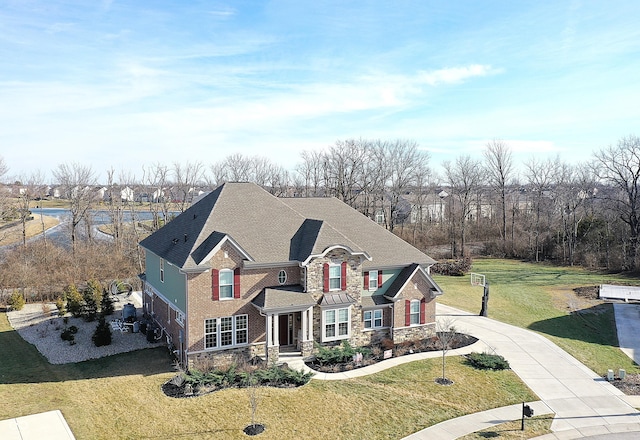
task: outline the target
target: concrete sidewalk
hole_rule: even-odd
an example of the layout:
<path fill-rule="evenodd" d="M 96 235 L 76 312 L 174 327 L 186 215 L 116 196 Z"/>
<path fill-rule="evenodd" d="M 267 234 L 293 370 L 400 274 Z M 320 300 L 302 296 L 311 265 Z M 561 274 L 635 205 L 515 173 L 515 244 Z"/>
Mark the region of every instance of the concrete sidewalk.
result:
<path fill-rule="evenodd" d="M 36 414 L 0 421 L 0 432 L 2 440 L 75 440 L 75 438 L 62 414 L 59 410 L 55 410 L 43 413 Z"/>

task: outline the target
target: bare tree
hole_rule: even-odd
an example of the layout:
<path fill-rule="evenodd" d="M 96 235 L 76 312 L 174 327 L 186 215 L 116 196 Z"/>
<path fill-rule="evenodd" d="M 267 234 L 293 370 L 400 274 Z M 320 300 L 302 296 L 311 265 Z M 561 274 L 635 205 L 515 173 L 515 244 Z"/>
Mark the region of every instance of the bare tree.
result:
<path fill-rule="evenodd" d="M 203 178 L 204 170 L 203 164 L 199 162 L 187 162 L 184 166 L 177 162 L 174 162 L 173 167 L 173 181 L 174 179 L 172 190 L 173 199 L 178 205 L 178 210 L 183 213 L 189 205 L 196 187 L 200 184 Z"/>
<path fill-rule="evenodd" d="M 115 245 L 117 249 L 121 249 L 122 245 L 124 223 L 123 218 L 124 209 L 123 206 L 123 196 L 122 192 L 125 187 L 118 185 L 114 178 L 115 170 L 111 168 L 107 170 L 107 204 L 112 230 Z"/>
<path fill-rule="evenodd" d="M 323 174 L 322 170 L 323 156 L 320 152 L 312 151 L 303 151 L 301 154 L 302 161 L 296 166 L 296 171 L 301 180 L 302 189 L 299 194 L 304 197 L 317 197 L 323 195 L 322 190 L 322 186 Z"/>
<path fill-rule="evenodd" d="M 619 140 L 616 146 L 610 146 L 594 153 L 595 161 L 593 166 L 594 172 L 602 181 L 612 186 L 615 190 L 605 197 L 618 214 L 621 220 L 627 225 L 629 234 L 625 248 L 626 269 L 640 269 L 638 258 L 638 249 L 640 233 L 640 138 L 630 135 Z"/>
<path fill-rule="evenodd" d="M 160 228 L 161 224 L 161 219 L 165 222 L 168 218 L 168 194 L 167 196 L 169 181 L 169 170 L 167 166 L 159 163 L 155 163 L 150 166 L 143 169 L 143 176 L 142 181 L 149 192 L 148 195 L 149 209 L 152 216 L 152 230 L 156 230 Z"/>
<path fill-rule="evenodd" d="M 458 256 L 455 237 L 456 233 L 456 222 L 460 238 L 460 247 L 461 255 L 465 256 L 465 251 L 467 228 L 466 226 L 472 212 L 472 203 L 478 192 L 482 181 L 482 168 L 481 163 L 467 155 L 457 156 L 453 164 L 448 161 L 444 163 L 445 173 L 447 181 L 451 191 L 453 200 L 456 202 L 452 211 L 450 220 L 452 228 L 452 239 L 451 244 L 453 257 Z"/>
<path fill-rule="evenodd" d="M 71 235 L 72 247 L 75 253 L 77 237 L 77 229 L 80 222 L 84 220 L 88 225 L 89 221 L 89 211 L 95 201 L 95 194 L 93 190 L 96 180 L 94 173 L 91 167 L 75 163 L 66 164 L 61 164 L 53 171 L 53 175 L 62 189 L 66 198 L 68 199 L 71 218 Z"/>
<path fill-rule="evenodd" d="M 449 385 L 453 382 L 446 377 L 446 353 L 452 348 L 454 343 L 458 337 L 458 334 L 455 327 L 455 320 L 449 317 L 438 319 L 436 331 L 436 339 L 439 347 L 442 352 L 442 377 L 435 381 L 442 385 Z"/>
<path fill-rule="evenodd" d="M 488 183 L 492 189 L 499 197 L 501 214 L 501 228 L 502 250 L 505 255 L 507 252 L 507 199 L 506 188 L 513 172 L 512 154 L 509 146 L 504 141 L 495 139 L 487 144 L 483 153 L 484 157 Z"/>
<path fill-rule="evenodd" d="M 544 231 L 549 232 L 549 222 L 543 223 L 542 215 L 546 213 L 550 217 L 552 210 L 547 206 L 551 201 L 551 192 L 552 186 L 560 171 L 560 160 L 558 156 L 554 159 L 540 160 L 533 157 L 525 164 L 525 174 L 532 197 L 532 209 L 534 214 L 533 231 L 533 250 L 536 262 L 540 261 L 541 245 L 544 241 L 540 239 Z"/>
<path fill-rule="evenodd" d="M 403 196 L 416 182 L 416 177 L 420 174 L 429 173 L 429 166 L 428 168 L 429 157 L 428 153 L 418 150 L 418 144 L 414 141 L 402 140 L 398 140 L 388 144 L 387 155 L 387 163 L 389 170 L 388 180 L 389 184 L 388 188 L 389 192 L 389 229 L 392 233 L 396 224 L 402 223 L 405 219 L 401 214 L 401 207 L 400 203 Z"/>
<path fill-rule="evenodd" d="M 31 202 L 44 196 L 44 179 L 42 173 L 39 171 L 35 171 L 25 179 L 20 179 L 22 184 L 19 190 L 18 199 L 18 205 L 17 209 L 18 215 L 22 228 L 22 238 L 23 246 L 26 246 L 27 236 L 27 223 L 32 217 L 31 206 Z"/>

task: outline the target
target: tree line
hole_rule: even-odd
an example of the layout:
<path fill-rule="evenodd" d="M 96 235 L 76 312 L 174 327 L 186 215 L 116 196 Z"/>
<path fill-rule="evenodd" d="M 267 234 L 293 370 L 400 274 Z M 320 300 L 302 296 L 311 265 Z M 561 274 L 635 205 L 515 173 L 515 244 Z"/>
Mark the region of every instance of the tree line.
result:
<path fill-rule="evenodd" d="M 482 254 L 615 270 L 637 271 L 640 267 L 638 251 L 640 228 L 640 138 L 631 135 L 597 151 L 582 163 L 570 163 L 559 158 L 538 159 L 534 156 L 519 165 L 514 162 L 511 147 L 499 138 L 486 143 L 481 159 L 462 154 L 442 164 L 443 173 L 438 175 L 431 167 L 429 154 L 414 141 L 401 139 L 391 140 L 350 139 L 337 141 L 324 151 L 303 151 L 295 170 L 287 170 L 267 159 L 234 153 L 213 164 L 206 165 L 201 162 L 144 165 L 139 175 L 107 169 L 107 184 L 98 185 L 96 172 L 89 166 L 77 163 L 62 163 L 52 171 L 53 179 L 70 212 L 68 231 L 71 244 L 70 255 L 62 253 L 74 269 L 65 269 L 64 285 L 99 276 L 94 269 L 88 271 L 86 257 L 77 254 L 91 251 L 93 259 L 97 248 L 112 257 L 101 260 L 105 272 L 117 278 L 110 262 L 128 275 L 145 271 L 142 255 L 137 245 L 143 235 L 159 228 L 177 212 L 184 211 L 197 196 L 227 181 L 252 181 L 279 197 L 336 197 L 436 258 L 460 258 L 474 254 Z M 35 269 L 17 269 L 17 263 L 46 264 L 61 252 L 44 239 L 28 246 L 25 234 L 22 245 L 3 254 L 3 274 L 1 287 L 26 285 L 25 273 Z M 14 216 L 25 228 L 34 201 L 44 196 L 45 183 L 40 171 L 18 178 L 20 193 L 0 198 L 0 212 L 3 218 Z M 108 212 L 113 240 L 97 242 L 93 236 L 90 211 L 99 206 Z M 151 213 L 152 221 L 145 225 L 136 220 L 141 208 Z M 0 180 L 10 170 L 0 156 Z M 134 227 L 123 220 L 125 212 L 133 221 Z M 131 195 L 123 195 L 123 188 L 130 188 Z M 98 186 L 104 190 L 100 197 L 96 192 Z M 52 268 L 43 268 L 42 273 L 50 273 Z"/>

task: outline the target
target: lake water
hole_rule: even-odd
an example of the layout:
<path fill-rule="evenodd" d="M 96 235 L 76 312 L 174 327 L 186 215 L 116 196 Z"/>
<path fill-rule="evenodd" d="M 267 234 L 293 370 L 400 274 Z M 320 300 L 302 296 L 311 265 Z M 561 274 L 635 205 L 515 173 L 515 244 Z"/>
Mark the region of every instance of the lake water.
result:
<path fill-rule="evenodd" d="M 70 245 L 70 220 L 71 217 L 69 209 L 53 208 L 34 208 L 30 211 L 37 222 L 40 215 L 44 215 L 59 218 L 60 224 L 46 232 L 46 238 L 66 246 Z M 108 211 L 104 210 L 92 210 L 91 217 L 93 226 L 92 231 L 93 236 L 100 239 L 110 239 L 110 236 L 102 233 L 97 230 L 97 226 L 110 223 L 112 222 Z M 143 221 L 152 219 L 152 214 L 148 211 L 137 211 L 134 213 L 135 221 Z M 83 221 L 77 227 L 77 235 L 81 239 L 86 237 L 86 227 Z M 133 218 L 130 212 L 123 212 L 123 221 L 127 222 L 131 222 Z M 41 235 L 32 239 L 41 239 Z"/>

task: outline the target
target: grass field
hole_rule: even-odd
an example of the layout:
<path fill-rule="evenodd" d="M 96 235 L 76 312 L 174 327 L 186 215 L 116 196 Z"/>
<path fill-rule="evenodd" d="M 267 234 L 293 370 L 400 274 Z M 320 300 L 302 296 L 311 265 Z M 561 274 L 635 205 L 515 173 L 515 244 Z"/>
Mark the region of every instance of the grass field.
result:
<path fill-rule="evenodd" d="M 599 374 L 605 374 L 608 368 L 624 368 L 631 372 L 640 372 L 637 366 L 619 350 L 612 305 L 596 300 L 588 300 L 575 296 L 573 289 L 577 287 L 592 286 L 603 284 L 640 284 L 640 279 L 589 271 L 579 268 L 556 267 L 551 265 L 527 263 L 511 260 L 479 259 L 474 261 L 472 271 L 484 274 L 490 286 L 489 317 L 521 327 L 536 331 L 546 336 Z M 446 293 L 437 300 L 442 303 L 475 313 L 480 311 L 483 288 L 470 286 L 470 276 L 458 277 L 433 276 Z"/>
<path fill-rule="evenodd" d="M 192 399 L 173 399 L 163 396 L 160 386 L 173 375 L 167 349 L 152 349 L 69 365 L 51 365 L 10 327 L 5 314 L 0 313 L 0 420 L 60 408 L 78 440 L 111 438 L 160 439 L 186 439 L 245 438 L 242 429 L 250 423 L 249 397 L 246 390 L 231 389 Z M 509 371 L 495 372 L 477 371 L 466 365 L 461 358 L 453 357 L 447 359 L 447 376 L 456 383 L 446 388 L 433 382 L 441 373 L 440 360 L 418 361 L 363 378 L 330 382 L 313 380 L 303 387 L 295 389 L 260 388 L 256 421 L 267 426 L 263 439 L 363 439 L 400 438 L 425 427 L 458 416 L 495 407 L 538 399 Z M 616 282 L 630 284 L 638 280 L 571 269 L 501 260 L 476 260 L 473 270 L 485 274 L 491 286 L 489 317 L 541 332 L 599 373 L 609 368 L 626 368 L 629 373 L 639 371 L 618 349 L 612 307 L 599 301 L 579 299 L 572 293 L 574 287 Z M 437 277 L 446 293 L 438 301 L 473 312 L 479 311 L 483 289 L 469 286 L 469 277 Z M 467 438 L 524 438 L 515 423 L 490 429 Z M 532 432 L 541 434 L 548 432 L 550 419 L 530 420 Z"/>

